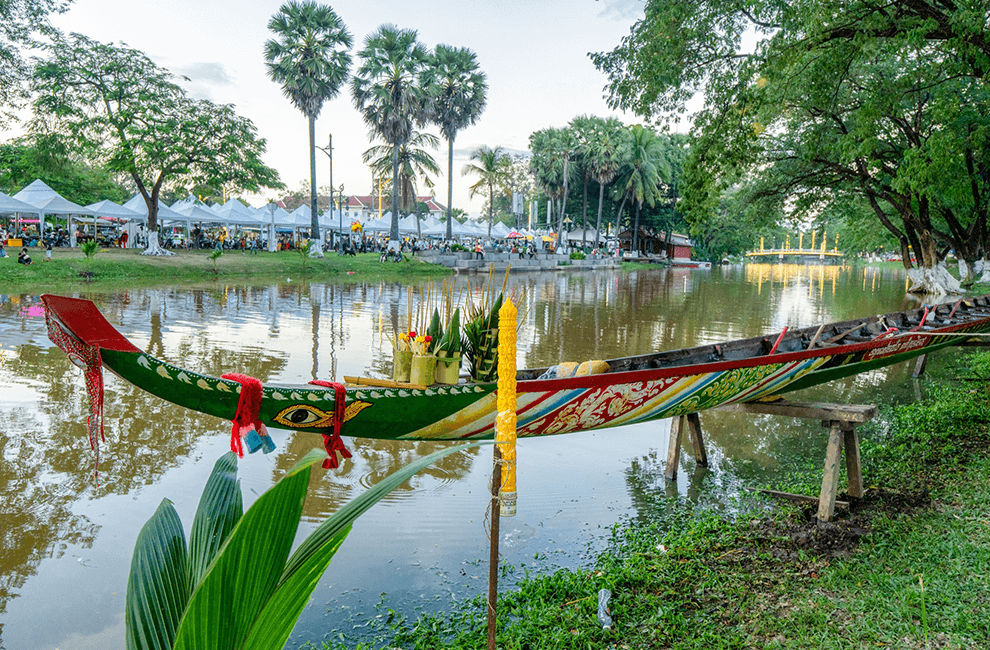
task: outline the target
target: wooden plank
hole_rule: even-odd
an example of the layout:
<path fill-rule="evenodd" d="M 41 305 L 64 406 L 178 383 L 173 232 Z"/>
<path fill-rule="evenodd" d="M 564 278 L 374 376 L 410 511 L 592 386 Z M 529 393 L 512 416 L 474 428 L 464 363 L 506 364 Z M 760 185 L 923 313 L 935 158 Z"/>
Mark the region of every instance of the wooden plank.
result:
<path fill-rule="evenodd" d="M 704 467 L 708 467 L 708 462 L 706 450 L 703 441 L 699 413 L 690 413 L 686 416 L 690 437 L 693 447 L 696 465 Z"/>
<path fill-rule="evenodd" d="M 773 497 L 796 503 L 819 502 L 819 497 L 804 495 L 790 493 L 772 490 L 747 487 L 747 491 L 758 492 Z M 849 510 L 849 502 L 836 500 L 835 505 L 836 509 Z"/>
<path fill-rule="evenodd" d="M 416 384 L 399 382 L 391 380 L 363 377 L 344 376 L 343 378 L 346 383 L 351 384 L 376 387 L 404 388 L 422 390 L 429 388 L 428 386 Z"/>
<path fill-rule="evenodd" d="M 834 513 L 840 467 L 839 463 L 843 444 L 843 431 L 840 422 L 833 422 L 830 431 L 829 441 L 827 447 L 825 465 L 819 502 L 818 518 L 819 522 L 826 522 L 832 520 Z"/>
<path fill-rule="evenodd" d="M 667 458 L 665 473 L 665 478 L 669 481 L 674 481 L 676 478 L 678 465 L 680 456 L 681 438 L 685 416 L 678 416 L 671 419 Z"/>
<path fill-rule="evenodd" d="M 918 357 L 913 371 L 913 378 L 919 378 L 924 374 L 927 364 L 928 354 L 924 354 Z"/>
<path fill-rule="evenodd" d="M 800 402 L 794 402 L 786 400 L 780 400 L 773 402 L 751 402 L 721 406 L 722 410 L 747 413 L 755 413 L 824 420 L 830 421 L 835 420 L 860 423 L 868 421 L 877 415 L 877 405 L 848 405 L 828 403 Z"/>
<path fill-rule="evenodd" d="M 864 494 L 864 490 L 861 465 L 858 435 L 854 426 L 850 425 L 843 426 L 844 446 L 846 462 L 848 485 L 847 493 L 852 497 L 861 498 Z"/>

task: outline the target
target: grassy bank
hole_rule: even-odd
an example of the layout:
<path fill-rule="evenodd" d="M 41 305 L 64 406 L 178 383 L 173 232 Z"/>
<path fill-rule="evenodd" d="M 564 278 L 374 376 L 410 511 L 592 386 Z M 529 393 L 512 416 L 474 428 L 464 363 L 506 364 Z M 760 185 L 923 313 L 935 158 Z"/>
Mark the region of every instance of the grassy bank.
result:
<path fill-rule="evenodd" d="M 811 521 L 813 510 L 784 507 L 731 517 L 681 506 L 614 528 L 609 549 L 585 570 L 562 570 L 548 576 L 522 579 L 499 599 L 499 647 L 508 649 L 601 648 L 787 648 L 794 649 L 903 648 L 983 649 L 990 644 L 990 353 L 963 357 L 956 385 L 935 387 L 924 401 L 884 410 L 874 424 L 862 427 L 864 474 L 869 493 L 835 524 L 821 527 Z M 485 648 L 485 606 L 481 599 L 460 605 L 446 615 L 409 620 L 390 614 L 380 625 L 376 647 L 425 648 Z M 821 481 L 820 467 L 795 476 L 778 488 L 816 495 Z M 598 590 L 611 590 L 612 631 L 603 630 L 596 616 Z"/>
<path fill-rule="evenodd" d="M 90 261 L 77 249 L 56 249 L 50 263 L 44 261 L 44 251 L 31 249 L 34 264 L 28 266 L 16 264 L 16 255 L 0 259 L 0 292 L 28 292 L 51 291 L 81 287 L 115 289 L 161 284 L 198 283 L 214 281 L 238 281 L 294 278 L 321 281 L 403 280 L 413 277 L 432 277 L 448 275 L 449 269 L 407 257 L 400 263 L 380 263 L 378 254 L 361 254 L 351 257 L 329 253 L 324 258 L 308 259 L 293 251 L 260 252 L 256 255 L 228 251 L 214 261 L 209 258 L 211 251 L 179 251 L 172 257 L 143 257 L 138 250 L 103 249 Z"/>

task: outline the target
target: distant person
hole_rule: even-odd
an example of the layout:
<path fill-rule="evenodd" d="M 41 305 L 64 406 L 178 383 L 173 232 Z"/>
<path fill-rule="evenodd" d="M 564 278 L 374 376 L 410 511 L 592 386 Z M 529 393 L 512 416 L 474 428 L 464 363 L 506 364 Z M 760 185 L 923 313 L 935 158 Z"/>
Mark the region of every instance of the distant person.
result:
<path fill-rule="evenodd" d="M 480 260 L 484 260 L 484 251 L 480 241 L 475 244 L 474 252 L 476 253 L 477 257 L 476 259 Z"/>
<path fill-rule="evenodd" d="M 51 263 L 53 246 L 50 238 L 45 245 L 46 257 L 45 261 Z"/>
<path fill-rule="evenodd" d="M 5 239 L 1 240 L 0 241 L 0 258 L 4 258 L 8 256 L 5 250 L 4 245 Z"/>
<path fill-rule="evenodd" d="M 33 264 L 33 260 L 31 258 L 28 253 L 28 248 L 24 247 L 19 254 L 17 260 L 19 264 L 29 265 Z"/>

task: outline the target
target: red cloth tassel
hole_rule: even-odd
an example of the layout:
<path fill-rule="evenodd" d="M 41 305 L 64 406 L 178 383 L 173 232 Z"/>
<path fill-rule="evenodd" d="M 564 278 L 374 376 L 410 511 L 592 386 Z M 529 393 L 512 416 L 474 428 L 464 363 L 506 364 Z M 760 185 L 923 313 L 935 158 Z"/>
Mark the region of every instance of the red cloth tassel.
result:
<path fill-rule="evenodd" d="M 240 383 L 242 385 L 237 410 L 232 420 L 231 449 L 239 458 L 243 458 L 243 437 L 253 428 L 260 436 L 268 436 L 267 428 L 260 420 L 259 416 L 262 397 L 262 382 L 256 378 L 238 373 L 222 374 L 222 378 Z"/>
<path fill-rule="evenodd" d="M 333 432 L 329 434 L 322 434 L 324 438 L 324 444 L 328 457 L 323 463 L 323 469 L 335 469 L 340 465 L 336 453 L 339 452 L 343 458 L 351 458 L 352 456 L 340 437 L 343 425 L 346 406 L 346 387 L 341 383 L 318 380 L 312 380 L 310 384 L 333 388 L 335 392 L 335 399 L 333 425 Z"/>

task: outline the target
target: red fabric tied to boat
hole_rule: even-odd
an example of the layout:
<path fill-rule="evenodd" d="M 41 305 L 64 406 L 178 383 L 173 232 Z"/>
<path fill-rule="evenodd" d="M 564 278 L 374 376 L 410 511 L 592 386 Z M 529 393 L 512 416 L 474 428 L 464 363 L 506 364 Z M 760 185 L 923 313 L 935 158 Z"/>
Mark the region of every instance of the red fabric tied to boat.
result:
<path fill-rule="evenodd" d="M 231 449 L 239 458 L 243 458 L 243 440 L 252 429 L 264 438 L 269 436 L 267 429 L 259 417 L 262 394 L 262 383 L 257 378 L 238 373 L 222 374 L 222 378 L 237 382 L 242 385 L 237 410 L 232 421 Z"/>
<path fill-rule="evenodd" d="M 105 440 L 103 426 L 104 400 L 104 385 L 102 373 L 102 361 L 99 347 L 85 343 L 67 333 L 63 327 L 46 311 L 46 323 L 49 337 L 69 358 L 77 366 L 83 369 L 87 391 L 90 402 L 90 413 L 87 425 L 89 441 L 94 454 L 94 475 L 98 476 L 99 456 L 99 443 Z"/>
<path fill-rule="evenodd" d="M 342 441 L 340 434 L 344 421 L 346 401 L 346 387 L 341 383 L 318 380 L 312 380 L 310 384 L 333 388 L 335 392 L 335 399 L 333 425 L 333 430 L 331 434 L 323 434 L 325 449 L 328 455 L 322 466 L 326 469 L 335 469 L 340 465 L 336 454 L 338 450 L 343 458 L 352 458 L 351 454 Z"/>

